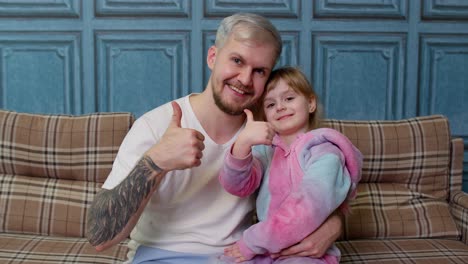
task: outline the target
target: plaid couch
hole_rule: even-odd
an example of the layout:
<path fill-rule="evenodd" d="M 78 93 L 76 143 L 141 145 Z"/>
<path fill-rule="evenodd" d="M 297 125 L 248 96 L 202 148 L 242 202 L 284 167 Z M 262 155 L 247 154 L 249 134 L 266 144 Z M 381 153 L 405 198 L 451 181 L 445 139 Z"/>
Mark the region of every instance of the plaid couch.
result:
<path fill-rule="evenodd" d="M 0 263 L 117 263 L 126 258 L 127 248 L 125 242 L 98 254 L 85 238 L 87 210 L 97 192 L 109 173 L 120 144 L 134 121 L 133 116 L 127 113 L 103 113 L 80 116 L 50 115 L 38 115 L 0 111 Z"/>
<path fill-rule="evenodd" d="M 468 263 L 468 194 L 461 192 L 463 152 L 463 140 L 451 138 L 447 118 L 438 115 L 393 121 L 360 121 L 326 120 L 325 126 L 335 128 L 348 136 L 364 155 L 363 174 L 356 199 L 351 203 L 352 213 L 345 219 L 345 231 L 341 240 L 337 243 L 342 252 L 341 263 Z M 0 263 L 119 263 L 126 258 L 126 241 L 106 251 L 99 253 L 94 250 L 85 239 L 87 209 L 109 172 L 120 144 L 134 121 L 133 115 L 126 113 L 102 113 L 79 116 L 27 114 L 0 110 Z"/>
<path fill-rule="evenodd" d="M 448 120 L 442 115 L 433 115 L 402 120 L 390 121 L 352 121 L 326 120 L 325 126 L 335 128 L 343 133 L 360 149 L 364 156 L 362 175 L 356 199 L 351 202 L 352 213 L 345 219 L 345 230 L 342 240 L 337 243 L 342 252 L 341 263 L 468 263 L 468 194 L 461 191 L 463 167 L 463 156 L 464 148 L 462 138 L 451 138 Z"/>

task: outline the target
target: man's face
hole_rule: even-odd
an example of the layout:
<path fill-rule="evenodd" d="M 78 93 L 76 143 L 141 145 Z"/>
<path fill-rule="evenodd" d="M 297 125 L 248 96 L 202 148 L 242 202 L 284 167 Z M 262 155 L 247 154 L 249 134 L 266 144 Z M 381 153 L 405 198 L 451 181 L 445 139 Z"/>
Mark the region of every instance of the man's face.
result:
<path fill-rule="evenodd" d="M 226 41 L 223 47 L 219 48 L 212 46 L 208 52 L 208 65 L 212 72 L 210 80 L 212 92 L 216 104 L 223 112 L 233 115 L 238 115 L 243 114 L 243 109 L 252 107 L 259 98 L 263 92 L 265 84 L 271 72 L 275 62 L 275 50 L 272 44 L 249 41 L 240 41 L 231 36 Z"/>

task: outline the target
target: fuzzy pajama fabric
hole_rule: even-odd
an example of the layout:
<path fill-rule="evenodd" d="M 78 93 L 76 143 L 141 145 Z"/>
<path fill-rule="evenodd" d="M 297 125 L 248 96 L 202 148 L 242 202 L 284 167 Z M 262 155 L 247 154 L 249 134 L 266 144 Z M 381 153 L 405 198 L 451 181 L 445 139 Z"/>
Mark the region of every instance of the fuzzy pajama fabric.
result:
<path fill-rule="evenodd" d="M 347 200 L 355 196 L 357 183 L 360 179 L 362 160 L 362 155 L 345 136 L 335 130 L 323 127 L 301 135 L 289 146 L 283 143 L 278 135 L 274 137 L 272 146 L 255 146 L 251 155 L 243 159 L 237 159 L 230 154 L 226 156 L 225 164 L 220 173 L 220 182 L 227 191 L 235 195 L 244 197 L 253 193 L 260 188 L 257 200 L 257 211 L 260 222 L 252 226 L 243 233 L 243 237 L 237 243 L 243 255 L 247 258 L 251 258 L 256 255 L 278 252 L 300 241 L 320 226 L 332 212 L 339 208 L 347 212 Z M 341 252 L 333 245 L 327 252 L 326 258 L 332 259 L 330 264 L 338 261 Z"/>

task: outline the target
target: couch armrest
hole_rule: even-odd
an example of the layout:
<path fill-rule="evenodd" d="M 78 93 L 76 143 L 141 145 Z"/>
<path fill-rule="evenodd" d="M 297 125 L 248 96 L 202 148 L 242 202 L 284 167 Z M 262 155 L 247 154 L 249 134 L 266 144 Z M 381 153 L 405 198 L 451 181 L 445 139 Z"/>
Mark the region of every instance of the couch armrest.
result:
<path fill-rule="evenodd" d="M 463 171 L 464 147 L 464 142 L 462 138 L 451 138 L 451 155 L 450 162 L 451 160 L 450 169 L 450 176 L 449 180 L 450 188 L 450 192 L 449 196 L 451 196 L 458 191 L 462 191 Z"/>
<path fill-rule="evenodd" d="M 457 191 L 451 196 L 450 203 L 450 209 L 456 223 L 461 233 L 461 241 L 468 245 L 468 193 L 461 191 Z"/>

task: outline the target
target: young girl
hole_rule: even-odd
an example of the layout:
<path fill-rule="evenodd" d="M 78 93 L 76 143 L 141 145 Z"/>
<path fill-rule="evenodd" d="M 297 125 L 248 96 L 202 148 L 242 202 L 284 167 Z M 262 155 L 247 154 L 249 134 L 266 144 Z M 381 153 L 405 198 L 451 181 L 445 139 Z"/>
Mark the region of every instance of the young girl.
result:
<path fill-rule="evenodd" d="M 346 212 L 347 200 L 354 197 L 357 184 L 360 178 L 362 159 L 361 154 L 344 135 L 335 130 L 327 128 L 318 129 L 317 96 L 303 73 L 298 68 L 286 67 L 273 71 L 266 86 L 260 111 L 266 122 L 254 121 L 252 112 L 245 110 L 247 122 L 225 159 L 224 167 L 220 171 L 219 179 L 224 188 L 232 194 L 243 197 L 248 196 L 260 188 L 257 200 L 257 213 L 260 221 L 245 231 L 242 238 L 235 244 L 225 249 L 224 260 L 249 263 L 338 263 L 340 258 L 340 250 L 335 246 L 330 247 L 322 258 L 296 257 L 273 259 L 269 253 L 276 253 L 297 243 L 319 227 L 333 211 L 339 208 Z"/>

